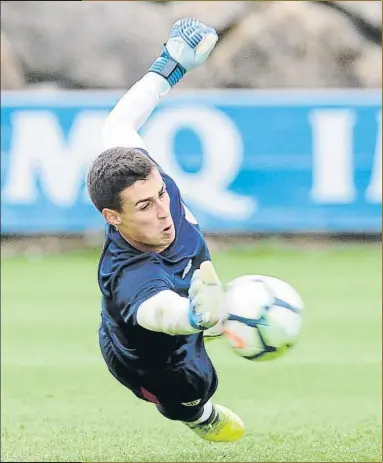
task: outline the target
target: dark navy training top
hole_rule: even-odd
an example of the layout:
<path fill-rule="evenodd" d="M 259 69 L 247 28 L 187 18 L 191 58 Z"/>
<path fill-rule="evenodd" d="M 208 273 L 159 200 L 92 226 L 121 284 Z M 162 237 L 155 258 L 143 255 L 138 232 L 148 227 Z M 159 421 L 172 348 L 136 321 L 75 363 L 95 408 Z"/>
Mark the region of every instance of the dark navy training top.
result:
<path fill-rule="evenodd" d="M 102 294 L 102 326 L 111 340 L 114 353 L 124 365 L 139 375 L 159 371 L 170 364 L 177 369 L 190 355 L 197 356 L 204 349 L 202 333 L 190 335 L 171 335 L 150 331 L 138 325 L 136 318 L 137 310 L 141 303 L 161 291 L 170 289 L 181 296 L 187 297 L 192 275 L 202 262 L 210 259 L 208 248 L 198 225 L 185 218 L 186 211 L 178 188 L 173 180 L 159 169 L 166 186 L 170 199 L 170 209 L 175 228 L 175 240 L 167 249 L 160 253 L 138 251 L 133 247 L 110 225 L 106 225 L 106 238 L 98 269 L 98 281 Z"/>

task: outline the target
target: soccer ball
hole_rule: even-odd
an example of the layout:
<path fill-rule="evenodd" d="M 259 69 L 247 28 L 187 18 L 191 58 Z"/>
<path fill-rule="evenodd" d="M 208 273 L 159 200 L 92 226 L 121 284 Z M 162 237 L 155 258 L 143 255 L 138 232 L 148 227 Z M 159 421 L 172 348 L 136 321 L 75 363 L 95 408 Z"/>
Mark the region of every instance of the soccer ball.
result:
<path fill-rule="evenodd" d="M 299 294 L 291 285 L 275 277 L 260 275 L 245 275 L 231 281 L 228 286 L 225 298 L 225 312 L 229 314 L 224 326 L 224 333 L 234 350 L 241 356 L 251 360 L 273 360 L 285 354 L 297 341 L 302 329 L 302 318 L 303 302 Z"/>

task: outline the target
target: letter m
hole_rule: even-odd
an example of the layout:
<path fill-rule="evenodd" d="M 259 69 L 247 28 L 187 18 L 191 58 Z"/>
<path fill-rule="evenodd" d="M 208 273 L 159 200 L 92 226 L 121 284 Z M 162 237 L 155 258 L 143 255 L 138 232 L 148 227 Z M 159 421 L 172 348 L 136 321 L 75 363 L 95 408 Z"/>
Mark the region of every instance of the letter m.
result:
<path fill-rule="evenodd" d="M 107 115 L 106 111 L 82 111 L 75 119 L 67 137 L 53 112 L 40 110 L 30 111 L 16 111 L 12 119 L 12 141 L 9 154 L 9 169 L 2 195 L 3 200 L 16 204 L 30 204 L 38 201 L 39 192 L 38 185 L 40 185 L 41 191 L 50 202 L 62 207 L 68 207 L 74 204 L 78 197 L 80 189 L 83 185 L 87 169 L 101 150 L 101 130 Z"/>

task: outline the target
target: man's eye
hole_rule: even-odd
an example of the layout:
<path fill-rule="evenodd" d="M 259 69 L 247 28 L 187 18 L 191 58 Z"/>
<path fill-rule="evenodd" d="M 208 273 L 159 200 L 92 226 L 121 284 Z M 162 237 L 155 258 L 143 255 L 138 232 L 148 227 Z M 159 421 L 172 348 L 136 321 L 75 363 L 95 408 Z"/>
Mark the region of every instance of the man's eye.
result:
<path fill-rule="evenodd" d="M 149 203 L 148 203 L 139 210 L 144 211 L 148 209 L 149 207 Z"/>
<path fill-rule="evenodd" d="M 159 196 L 162 197 L 165 195 L 166 191 L 165 189 L 163 190 L 159 193 Z"/>

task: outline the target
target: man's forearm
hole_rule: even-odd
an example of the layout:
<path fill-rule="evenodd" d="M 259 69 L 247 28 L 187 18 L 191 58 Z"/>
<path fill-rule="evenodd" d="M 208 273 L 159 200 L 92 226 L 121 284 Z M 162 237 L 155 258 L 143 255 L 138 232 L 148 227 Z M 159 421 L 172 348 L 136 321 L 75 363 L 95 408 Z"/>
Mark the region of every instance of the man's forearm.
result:
<path fill-rule="evenodd" d="M 151 331 L 160 332 L 172 335 L 187 335 L 200 332 L 201 330 L 193 327 L 190 323 L 189 314 L 190 316 L 190 302 L 188 298 L 182 297 L 170 290 L 164 290 L 142 303 L 138 309 L 137 314 L 137 321 L 139 325 Z"/>
<path fill-rule="evenodd" d="M 153 72 L 148 72 L 135 84 L 129 89 L 112 110 L 108 116 L 103 129 L 102 139 L 104 149 L 120 146 L 130 147 L 145 148 L 144 142 L 138 133 L 138 131 L 144 124 L 160 101 L 162 97 L 168 93 L 171 87 L 165 78 Z"/>
<path fill-rule="evenodd" d="M 201 65 L 207 58 L 213 49 L 218 39 L 218 35 L 214 29 L 203 24 L 192 18 L 184 18 L 174 23 L 168 40 L 164 46 L 160 55 L 154 62 L 142 79 L 130 88 L 117 104 L 108 116 L 103 132 L 103 148 L 107 149 L 119 146 L 128 147 L 146 148 L 144 142 L 138 133 L 139 130 L 147 120 L 163 96 L 188 72 Z"/>

